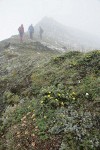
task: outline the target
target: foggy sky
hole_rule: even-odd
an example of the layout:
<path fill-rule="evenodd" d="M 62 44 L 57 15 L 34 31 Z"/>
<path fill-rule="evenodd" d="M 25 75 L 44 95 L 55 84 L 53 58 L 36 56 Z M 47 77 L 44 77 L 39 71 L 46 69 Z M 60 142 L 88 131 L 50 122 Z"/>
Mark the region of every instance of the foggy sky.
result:
<path fill-rule="evenodd" d="M 31 23 L 34 25 L 40 21 L 44 16 L 51 17 L 64 24 L 67 26 L 73 27 L 92 34 L 96 35 L 100 37 L 100 0 L 0 0 L 0 40 L 2 40 L 11 36 L 15 34 L 18 34 L 18 26 L 19 28 L 20 24 L 24 24 L 25 30 L 26 32 L 28 27 Z"/>

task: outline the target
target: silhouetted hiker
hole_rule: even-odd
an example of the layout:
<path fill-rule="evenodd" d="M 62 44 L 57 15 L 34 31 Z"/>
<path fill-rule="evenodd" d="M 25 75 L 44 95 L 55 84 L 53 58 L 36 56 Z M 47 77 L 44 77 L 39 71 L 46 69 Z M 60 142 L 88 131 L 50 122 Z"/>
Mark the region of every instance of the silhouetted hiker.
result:
<path fill-rule="evenodd" d="M 42 35 L 44 31 L 43 30 L 40 25 L 39 29 L 40 28 L 39 32 L 40 36 L 40 39 L 42 39 Z"/>
<path fill-rule="evenodd" d="M 28 29 L 30 37 L 30 39 L 33 39 L 34 28 L 32 24 L 31 24 Z"/>
<path fill-rule="evenodd" d="M 4 49 L 6 49 L 10 47 L 10 42 L 4 46 Z"/>
<path fill-rule="evenodd" d="M 24 30 L 23 23 L 18 29 L 20 37 L 20 42 L 24 42 L 23 41 Z"/>

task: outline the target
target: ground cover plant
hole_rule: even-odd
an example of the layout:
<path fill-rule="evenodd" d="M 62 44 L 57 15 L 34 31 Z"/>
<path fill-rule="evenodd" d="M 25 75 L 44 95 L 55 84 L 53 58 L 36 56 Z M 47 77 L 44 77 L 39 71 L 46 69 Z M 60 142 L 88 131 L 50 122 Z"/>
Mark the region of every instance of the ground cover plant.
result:
<path fill-rule="evenodd" d="M 99 117 L 100 113 L 99 109 L 100 105 L 99 97 L 100 99 L 100 85 L 100 78 L 99 76 L 100 72 L 99 67 L 100 69 L 100 51 L 95 51 L 90 52 L 86 53 L 82 53 L 77 51 L 56 55 L 50 58 L 48 62 L 44 63 L 38 67 L 37 67 L 32 70 L 24 77 L 18 82 L 10 82 L 7 77 L 1 80 L 5 84 L 7 80 L 10 88 L 2 92 L 2 99 L 6 109 L 2 113 L 2 122 L 0 128 L 1 134 L 1 149 L 14 150 L 41 150 L 100 150 L 100 134 L 99 130 L 100 126 L 100 119 Z M 18 73 L 14 74 L 14 79 L 18 77 Z M 2 87 L 3 90 L 3 84 Z"/>

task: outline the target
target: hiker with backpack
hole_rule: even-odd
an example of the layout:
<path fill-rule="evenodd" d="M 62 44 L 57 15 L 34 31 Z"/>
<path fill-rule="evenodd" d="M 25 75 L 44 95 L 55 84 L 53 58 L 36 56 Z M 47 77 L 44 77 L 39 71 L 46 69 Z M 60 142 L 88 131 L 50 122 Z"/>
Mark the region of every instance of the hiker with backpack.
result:
<path fill-rule="evenodd" d="M 42 35 L 44 31 L 43 30 L 40 25 L 39 35 L 40 33 L 40 38 L 42 41 Z"/>
<path fill-rule="evenodd" d="M 21 25 L 18 29 L 20 38 L 20 42 L 23 42 L 24 28 L 23 24 L 21 24 Z"/>
<path fill-rule="evenodd" d="M 28 29 L 30 38 L 32 41 L 33 39 L 34 28 L 32 24 L 31 24 Z"/>

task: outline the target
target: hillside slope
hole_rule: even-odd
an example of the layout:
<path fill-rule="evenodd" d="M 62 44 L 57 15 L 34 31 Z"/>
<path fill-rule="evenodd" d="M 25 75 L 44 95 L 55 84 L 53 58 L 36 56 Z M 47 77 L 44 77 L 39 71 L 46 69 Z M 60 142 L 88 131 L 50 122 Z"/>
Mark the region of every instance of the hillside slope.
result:
<path fill-rule="evenodd" d="M 56 51 L 54 51 L 51 49 L 43 45 L 39 42 L 35 42 L 29 41 L 22 43 L 22 44 L 17 41 L 18 40 L 10 41 L 13 39 L 9 39 L 0 43 L 1 48 L 0 57 L 0 99 L 2 99 L 2 93 L 7 90 L 9 89 L 13 89 L 15 87 L 23 80 L 25 80 L 25 83 L 24 83 L 27 87 L 27 81 L 26 77 L 34 70 L 35 70 L 35 68 L 39 67 L 43 64 L 48 62 L 51 58 L 52 57 L 56 56 L 60 54 L 60 52 Z M 9 41 L 12 42 L 9 48 L 4 48 L 5 44 L 9 43 Z M 3 108 L 2 105 L 2 100 L 0 100 L 0 110 L 1 112 Z"/>
<path fill-rule="evenodd" d="M 4 113 L 2 114 L 1 137 L 1 149 L 10 150 L 47 150 L 100 150 L 100 136 L 99 131 L 100 123 L 99 113 L 100 100 L 99 102 L 100 94 L 99 90 L 100 78 L 99 76 L 100 72 L 99 68 L 100 66 L 99 62 L 100 58 L 100 51 L 94 51 L 86 54 L 79 52 L 70 52 L 62 55 L 57 52 L 53 51 L 38 51 L 42 54 L 34 57 L 32 56 L 36 54 L 36 50 L 35 52 L 29 49 L 29 46 L 26 54 L 23 60 L 23 65 L 13 73 L 10 70 L 10 74 L 7 76 L 3 76 L 0 81 L 2 83 L 0 88 L 2 89 L 2 99 L 5 105 L 7 106 Z M 28 65 L 26 68 L 25 63 L 28 58 L 30 52 L 32 58 L 31 60 L 33 65 Z M 24 72 L 25 68 L 28 71 Z M 35 69 L 34 66 L 34 60 L 35 62 Z M 55 58 L 51 58 L 52 55 Z M 38 59 L 38 65 L 36 62 Z M 30 66 L 31 70 L 28 70 Z M 19 53 L 21 50 L 19 48 Z M 10 66 L 13 64 L 11 62 Z M 31 61 L 27 61 L 27 63 Z"/>

